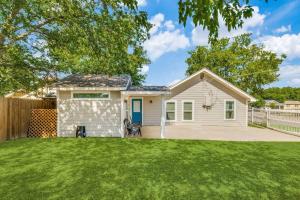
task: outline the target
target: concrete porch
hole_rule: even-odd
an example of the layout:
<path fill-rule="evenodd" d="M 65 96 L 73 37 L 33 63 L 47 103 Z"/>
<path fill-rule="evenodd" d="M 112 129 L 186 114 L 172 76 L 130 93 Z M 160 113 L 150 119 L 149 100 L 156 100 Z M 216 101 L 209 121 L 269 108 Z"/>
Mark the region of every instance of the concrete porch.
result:
<path fill-rule="evenodd" d="M 164 137 L 167 139 L 182 139 L 205 140 L 212 140 L 235 141 L 296 141 L 300 142 L 300 137 L 294 136 L 271 130 L 266 128 L 242 127 L 235 127 L 213 126 L 203 126 L 181 125 L 174 125 L 170 126 L 165 126 L 165 130 Z M 142 126 L 142 138 L 160 138 L 160 134 L 161 128 L 160 126 Z"/>

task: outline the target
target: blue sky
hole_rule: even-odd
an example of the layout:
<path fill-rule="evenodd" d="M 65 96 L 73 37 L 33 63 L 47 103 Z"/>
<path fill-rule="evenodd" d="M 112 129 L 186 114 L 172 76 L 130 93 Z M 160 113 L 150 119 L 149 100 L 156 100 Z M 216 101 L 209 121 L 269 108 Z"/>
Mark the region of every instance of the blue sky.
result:
<path fill-rule="evenodd" d="M 145 66 L 144 71 L 148 75 L 145 84 L 150 85 L 167 85 L 175 82 L 185 77 L 185 72 L 188 65 L 184 62 L 188 56 L 188 51 L 193 50 L 198 45 L 206 45 L 208 32 L 199 27 L 194 27 L 191 23 L 187 23 L 186 28 L 178 23 L 178 8 L 177 4 L 178 0 L 138 0 L 140 9 L 148 12 L 149 20 L 154 26 L 150 31 L 151 37 L 144 45 L 152 64 Z M 228 33 L 225 26 L 221 24 L 219 34 L 222 37 L 230 37 L 251 31 L 254 41 L 265 45 L 266 49 L 276 52 L 278 54 L 286 54 L 287 58 L 280 67 L 280 76 L 278 81 L 268 86 L 285 86 L 300 87 L 300 0 L 283 0 L 280 1 L 270 0 L 268 4 L 261 0 L 250 1 L 255 10 L 253 17 L 246 20 L 242 29 L 236 30 Z"/>

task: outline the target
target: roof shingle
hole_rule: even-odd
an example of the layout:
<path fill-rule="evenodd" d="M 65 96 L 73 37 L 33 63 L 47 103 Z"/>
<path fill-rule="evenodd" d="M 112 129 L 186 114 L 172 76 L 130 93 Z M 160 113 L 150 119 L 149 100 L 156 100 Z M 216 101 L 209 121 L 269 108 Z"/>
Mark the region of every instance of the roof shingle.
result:
<path fill-rule="evenodd" d="M 129 75 L 110 76 L 106 75 L 71 75 L 62 79 L 56 83 L 56 87 L 126 87 L 131 79 Z"/>

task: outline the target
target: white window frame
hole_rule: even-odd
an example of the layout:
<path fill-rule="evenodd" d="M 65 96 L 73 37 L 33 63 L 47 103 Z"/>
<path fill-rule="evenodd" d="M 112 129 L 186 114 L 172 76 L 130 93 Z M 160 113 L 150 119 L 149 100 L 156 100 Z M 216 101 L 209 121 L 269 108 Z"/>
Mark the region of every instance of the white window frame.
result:
<path fill-rule="evenodd" d="M 196 101 L 192 100 L 183 100 L 182 103 L 182 121 L 186 122 L 190 122 L 194 121 L 194 117 L 195 109 L 194 105 L 195 103 L 194 102 Z M 188 102 L 186 103 L 192 103 L 192 120 L 185 120 L 184 117 L 184 103 Z"/>
<path fill-rule="evenodd" d="M 166 122 L 176 122 L 177 120 L 177 101 L 175 100 L 167 100 L 169 101 L 165 101 L 165 116 Z M 174 119 L 175 120 L 168 120 L 167 117 L 167 103 L 174 103 L 175 104 L 174 108 L 175 107 L 174 113 L 175 111 L 174 116 L 175 114 Z"/>
<path fill-rule="evenodd" d="M 236 105 L 236 100 L 234 99 L 225 99 L 224 102 L 224 120 L 231 121 L 229 120 L 233 121 L 231 120 L 236 120 L 236 108 L 237 110 Z M 232 119 L 227 119 L 226 116 L 226 102 L 228 102 L 229 101 L 233 102 L 234 108 L 234 118 Z"/>
<path fill-rule="evenodd" d="M 111 95 L 110 91 L 71 91 L 71 99 L 76 100 L 111 100 Z M 79 93 L 88 93 L 86 94 L 95 93 L 106 93 L 108 94 L 108 98 L 74 98 L 73 94 L 77 94 Z"/>

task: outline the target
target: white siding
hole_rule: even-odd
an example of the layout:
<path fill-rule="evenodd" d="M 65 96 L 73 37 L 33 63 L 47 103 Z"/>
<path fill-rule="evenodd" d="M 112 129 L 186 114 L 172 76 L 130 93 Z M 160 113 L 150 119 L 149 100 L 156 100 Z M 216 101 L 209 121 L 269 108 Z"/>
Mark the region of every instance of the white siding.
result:
<path fill-rule="evenodd" d="M 161 115 L 161 98 L 160 96 L 156 96 L 150 97 L 152 96 L 148 96 L 143 98 L 144 102 L 143 101 L 144 111 L 144 125 L 160 125 Z M 149 102 L 152 101 L 152 103 Z"/>
<path fill-rule="evenodd" d="M 234 92 L 229 90 L 214 80 L 210 79 L 207 77 L 200 81 L 200 77 L 195 77 L 194 79 L 189 81 L 189 82 L 175 88 L 171 91 L 172 95 L 170 100 L 176 100 L 177 104 L 176 106 L 177 110 L 177 121 L 168 123 L 169 124 L 190 124 L 196 125 L 230 126 L 234 126 L 243 127 L 247 126 L 247 100 L 239 96 Z M 195 104 L 194 107 L 194 120 L 190 122 L 184 121 L 182 119 L 182 103 L 187 100 L 193 100 Z M 235 100 L 236 104 L 236 113 L 235 120 L 225 120 L 224 106 L 225 102 L 224 100 Z M 212 105 L 211 109 L 202 108 L 206 101 L 205 99 L 209 94 L 213 94 L 211 100 L 213 105 Z"/>
<path fill-rule="evenodd" d="M 161 97 L 159 96 L 147 96 L 141 97 L 135 96 L 137 97 L 130 97 L 128 100 L 127 104 L 130 118 L 132 118 L 132 110 L 131 106 L 132 99 L 142 99 L 142 108 L 143 116 L 142 114 L 143 120 L 143 125 L 151 125 L 149 126 L 156 125 L 160 125 L 161 113 Z M 151 100 L 152 102 L 152 103 L 150 102 Z"/>
<path fill-rule="evenodd" d="M 111 92 L 111 100 L 85 100 L 71 99 L 71 91 L 58 91 L 58 100 L 57 104 L 58 114 L 58 136 L 69 137 L 74 137 L 75 135 L 77 125 L 82 125 L 86 126 L 87 136 L 92 136 L 96 137 L 100 136 L 104 136 L 121 137 L 121 123 L 120 119 L 121 113 L 121 109 L 120 92 Z"/>

